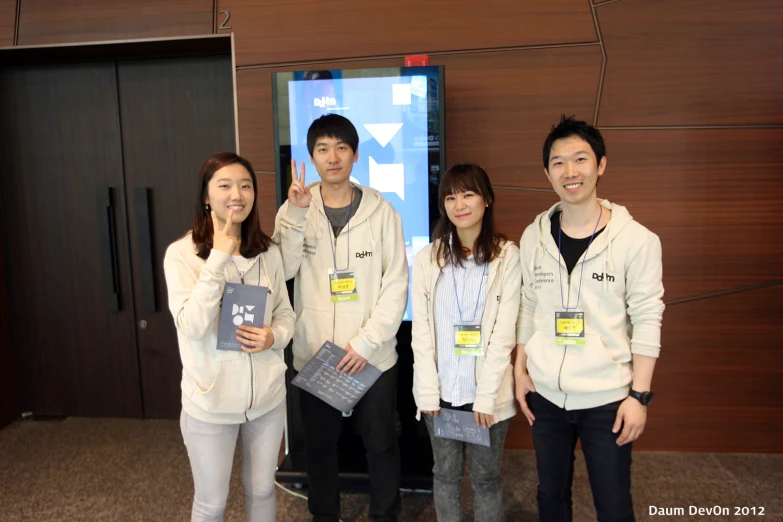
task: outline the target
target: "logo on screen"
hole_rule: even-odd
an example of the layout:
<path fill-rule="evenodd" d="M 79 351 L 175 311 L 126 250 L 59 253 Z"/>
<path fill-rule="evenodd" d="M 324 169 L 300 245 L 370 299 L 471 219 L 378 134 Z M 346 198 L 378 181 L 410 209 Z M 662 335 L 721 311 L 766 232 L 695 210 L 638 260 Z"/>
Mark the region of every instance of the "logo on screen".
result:
<path fill-rule="evenodd" d="M 336 99 L 329 97 L 323 96 L 320 98 L 315 98 L 313 101 L 314 106 L 323 108 L 328 107 L 332 107 L 337 105 Z"/>

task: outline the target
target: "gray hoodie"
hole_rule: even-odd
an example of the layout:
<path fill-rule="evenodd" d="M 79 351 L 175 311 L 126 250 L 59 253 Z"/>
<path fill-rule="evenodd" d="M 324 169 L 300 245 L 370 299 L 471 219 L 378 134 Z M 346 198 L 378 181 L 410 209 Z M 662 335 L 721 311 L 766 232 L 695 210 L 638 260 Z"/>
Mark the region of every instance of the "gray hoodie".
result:
<path fill-rule="evenodd" d="M 279 210 L 276 218 L 275 239 L 281 248 L 286 280 L 297 275 L 294 288 L 296 319 L 293 348 L 295 369 L 299 371 L 327 339 L 342 348 L 349 344 L 356 352 L 382 371 L 390 369 L 397 362 L 396 335 L 407 305 L 408 287 L 408 267 L 400 217 L 391 205 L 374 188 L 358 186 L 363 193 L 360 205 L 348 223 L 336 238 L 324 212 L 320 181 L 309 185 L 313 200 L 308 208 L 299 208 L 286 201 Z M 335 257 L 338 269 L 348 265 L 355 271 L 358 300 L 334 303 L 331 299 L 328 270 L 335 267 Z"/>
<path fill-rule="evenodd" d="M 579 260 L 570 277 L 551 233 L 550 217 L 563 206 L 559 203 L 537 217 L 523 234 L 520 243 L 523 284 L 519 318 L 517 326 L 517 343 L 524 344 L 528 358 L 527 367 L 538 393 L 550 401 L 568 410 L 591 408 L 626 398 L 632 378 L 632 353 L 658 358 L 660 347 L 660 333 L 663 310 L 662 259 L 660 238 L 634 220 L 625 208 L 605 200 L 598 200 L 603 207 L 612 211 L 611 218 L 604 232 L 597 236 L 588 250 Z M 564 310 L 562 302 L 576 303 L 579 298 L 579 310 L 585 313 L 585 346 L 557 345 L 555 339 L 555 312 Z"/>

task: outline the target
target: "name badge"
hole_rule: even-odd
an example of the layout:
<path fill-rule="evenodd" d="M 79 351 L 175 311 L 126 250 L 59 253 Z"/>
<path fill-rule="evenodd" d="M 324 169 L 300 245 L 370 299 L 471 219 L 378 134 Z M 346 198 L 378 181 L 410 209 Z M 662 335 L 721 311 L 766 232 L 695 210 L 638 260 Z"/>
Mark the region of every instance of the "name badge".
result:
<path fill-rule="evenodd" d="M 479 356 L 483 355 L 483 351 L 481 337 L 481 325 L 454 325 L 454 345 L 455 355 L 460 356 Z"/>
<path fill-rule="evenodd" d="M 358 300 L 358 296 L 356 284 L 355 272 L 349 268 L 345 270 L 336 271 L 331 267 L 328 272 L 330 286 L 331 300 L 333 302 L 353 301 Z"/>
<path fill-rule="evenodd" d="M 586 343 L 584 325 L 584 312 L 555 312 L 555 323 L 556 345 L 573 345 L 584 346 Z"/>

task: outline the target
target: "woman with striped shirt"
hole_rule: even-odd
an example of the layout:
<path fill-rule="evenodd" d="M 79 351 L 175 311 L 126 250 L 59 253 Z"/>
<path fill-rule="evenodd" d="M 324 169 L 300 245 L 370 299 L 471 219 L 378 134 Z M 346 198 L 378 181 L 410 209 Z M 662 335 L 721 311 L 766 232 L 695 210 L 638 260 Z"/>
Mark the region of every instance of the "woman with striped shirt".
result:
<path fill-rule="evenodd" d="M 501 521 L 502 517 L 500 466 L 503 447 L 511 417 L 515 414 L 513 376 L 510 354 L 516 343 L 516 322 L 520 303 L 521 270 L 518 248 L 495 230 L 494 215 L 494 194 L 487 173 L 476 164 L 459 164 L 450 168 L 440 181 L 438 201 L 441 216 L 433 234 L 434 241 L 417 254 L 413 270 L 413 302 L 412 346 L 414 354 L 414 397 L 420 414 L 424 415 L 432 446 L 434 459 L 434 498 L 438 521 L 443 522 L 459 522 L 460 489 L 466 449 L 474 495 L 474 517 L 477 522 Z M 490 447 L 435 436 L 433 417 L 439 416 L 442 408 L 472 412 L 476 424 L 489 430 Z"/>

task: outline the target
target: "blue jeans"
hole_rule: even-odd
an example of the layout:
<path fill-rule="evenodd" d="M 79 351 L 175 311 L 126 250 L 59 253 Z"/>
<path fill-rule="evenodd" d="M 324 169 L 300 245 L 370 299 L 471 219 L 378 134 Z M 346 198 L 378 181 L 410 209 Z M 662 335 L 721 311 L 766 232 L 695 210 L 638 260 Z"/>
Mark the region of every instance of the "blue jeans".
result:
<path fill-rule="evenodd" d="M 501 522 L 503 514 L 500 467 L 504 444 L 510 423 L 510 419 L 498 422 L 490 427 L 490 448 L 483 446 L 434 436 L 433 421 L 431 415 L 423 414 L 430 437 L 434 457 L 433 478 L 433 496 L 438 522 L 460 522 L 460 486 L 464 472 L 464 452 L 467 451 L 471 483 L 474 493 L 474 521 L 479 522 Z M 471 410 L 469 408 L 453 408 Z"/>
<path fill-rule="evenodd" d="M 527 398 L 528 404 L 535 417 L 532 432 L 535 449 L 539 482 L 537 494 L 540 522 L 570 522 L 572 518 L 571 490 L 573 477 L 574 452 L 577 440 L 581 441 L 596 510 L 598 522 L 634 522 L 634 517 L 631 493 L 631 442 L 620 447 L 615 443 L 620 434 L 611 433 L 620 401 L 589 409 L 568 411 L 557 406 L 536 393 L 528 393 Z"/>

